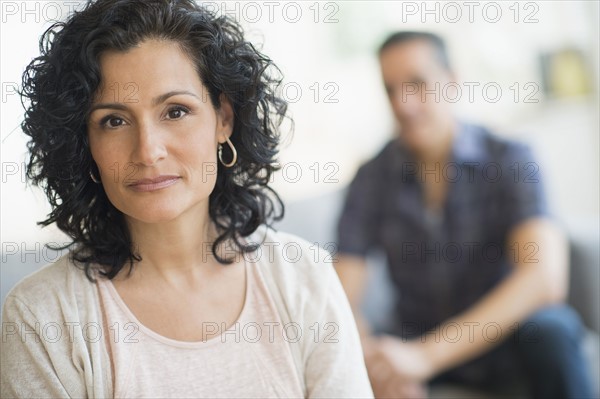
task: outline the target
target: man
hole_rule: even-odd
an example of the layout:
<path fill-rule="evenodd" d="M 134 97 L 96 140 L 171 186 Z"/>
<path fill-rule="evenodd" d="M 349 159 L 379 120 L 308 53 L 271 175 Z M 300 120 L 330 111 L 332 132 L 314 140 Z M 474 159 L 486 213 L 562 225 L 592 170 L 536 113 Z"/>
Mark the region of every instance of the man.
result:
<path fill-rule="evenodd" d="M 353 307 L 363 342 L 367 365 L 376 396 L 412 397 L 425 395 L 425 384 L 432 381 L 453 381 L 489 390 L 500 389 L 526 379 L 534 397 L 582 398 L 592 396 L 591 382 L 581 351 L 582 325 L 576 313 L 564 304 L 568 283 L 568 251 L 565 236 L 548 215 L 538 169 L 527 146 L 495 136 L 483 128 L 457 122 L 444 93 L 455 80 L 449 64 L 444 43 L 437 35 L 421 32 L 400 32 L 389 37 L 380 48 L 379 58 L 383 80 L 400 132 L 376 157 L 361 167 L 350 187 L 338 227 L 339 256 L 336 268 Z M 375 336 L 359 311 L 366 274 L 365 259 L 370 249 L 382 248 L 387 256 L 390 275 L 399 295 L 390 333 Z"/>

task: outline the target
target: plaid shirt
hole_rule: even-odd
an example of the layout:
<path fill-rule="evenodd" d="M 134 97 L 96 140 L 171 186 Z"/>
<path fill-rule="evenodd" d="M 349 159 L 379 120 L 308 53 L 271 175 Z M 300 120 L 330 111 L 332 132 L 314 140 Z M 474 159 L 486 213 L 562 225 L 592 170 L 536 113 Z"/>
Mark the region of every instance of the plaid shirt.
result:
<path fill-rule="evenodd" d="M 391 278 L 398 293 L 395 323 L 403 325 L 400 335 L 409 337 L 418 335 L 472 305 L 511 271 L 511 262 L 519 250 L 528 255 L 530 260 L 535 260 L 535 244 L 517 246 L 506 241 L 510 230 L 525 219 L 548 214 L 541 177 L 529 147 L 524 144 L 495 136 L 483 127 L 461 123 L 452 145 L 450 162 L 433 169 L 420 168 L 416 161 L 398 139 L 391 140 L 376 157 L 361 167 L 350 186 L 338 225 L 338 244 L 340 253 L 364 256 L 372 249 L 381 248 L 386 255 Z M 448 185 L 446 200 L 439 214 L 430 214 L 424 204 L 422 181 L 433 178 L 446 180 Z"/>

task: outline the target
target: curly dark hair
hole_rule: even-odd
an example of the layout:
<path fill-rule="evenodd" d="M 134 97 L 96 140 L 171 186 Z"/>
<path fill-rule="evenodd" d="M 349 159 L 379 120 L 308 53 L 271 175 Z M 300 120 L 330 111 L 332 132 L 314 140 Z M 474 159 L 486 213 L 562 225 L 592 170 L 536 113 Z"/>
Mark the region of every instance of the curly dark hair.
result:
<path fill-rule="evenodd" d="M 126 51 L 147 39 L 169 40 L 177 43 L 194 64 L 201 80 L 208 90 L 213 107 L 219 109 L 221 93 L 229 99 L 234 112 L 234 126 L 230 139 L 237 150 L 238 160 L 233 168 L 225 168 L 218 162 L 216 185 L 209 198 L 209 217 L 217 226 L 218 237 L 212 244 L 212 253 L 221 264 L 231 264 L 233 259 L 218 255 L 219 245 L 232 245 L 238 254 L 254 251 L 257 243 L 246 243 L 240 238 L 249 236 L 261 225 L 283 218 L 284 207 L 280 197 L 268 184 L 271 176 L 279 168 L 276 159 L 279 136 L 278 130 L 286 115 L 287 103 L 275 93 L 282 80 L 279 69 L 244 38 L 242 29 L 236 21 L 203 8 L 191 0 L 89 0 L 82 10 L 74 12 L 66 21 L 54 23 L 40 38 L 40 54 L 24 70 L 20 95 L 26 113 L 21 128 L 31 138 L 28 143 L 30 157 L 27 166 L 27 179 L 43 189 L 52 207 L 47 219 L 37 223 L 44 226 L 54 223 L 73 240 L 69 244 L 55 249 L 69 249 L 70 256 L 77 266 L 84 269 L 88 280 L 95 281 L 92 271 L 97 269 L 105 278 L 113 279 L 127 262 L 132 270 L 135 261 L 141 261 L 141 255 L 135 251 L 123 214 L 109 200 L 101 184 L 90 181 L 89 171 L 97 170 L 88 145 L 87 119 L 93 98 L 101 83 L 99 60 L 101 53 L 108 50 Z M 228 147 L 224 145 L 225 159 L 231 159 Z"/>

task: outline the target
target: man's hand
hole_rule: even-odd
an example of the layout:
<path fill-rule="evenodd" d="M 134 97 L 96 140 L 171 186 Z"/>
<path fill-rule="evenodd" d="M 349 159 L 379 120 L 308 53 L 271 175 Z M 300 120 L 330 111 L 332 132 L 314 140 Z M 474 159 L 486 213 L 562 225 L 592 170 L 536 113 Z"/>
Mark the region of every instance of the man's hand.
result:
<path fill-rule="evenodd" d="M 433 376 L 434 369 L 421 344 L 412 342 L 404 342 L 399 338 L 388 335 L 370 338 L 363 345 L 366 365 L 376 398 L 427 398 L 425 382 Z"/>

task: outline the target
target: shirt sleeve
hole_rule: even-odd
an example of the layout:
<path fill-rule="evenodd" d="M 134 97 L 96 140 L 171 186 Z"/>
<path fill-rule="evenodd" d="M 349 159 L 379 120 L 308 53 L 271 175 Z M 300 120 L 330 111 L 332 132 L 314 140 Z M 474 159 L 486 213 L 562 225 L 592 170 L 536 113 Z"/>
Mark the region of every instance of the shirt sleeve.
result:
<path fill-rule="evenodd" d="M 377 231 L 380 206 L 377 200 L 378 196 L 377 188 L 377 184 L 379 177 L 373 163 L 362 166 L 349 186 L 337 227 L 338 252 L 362 256 L 364 257 L 371 248 L 377 244 Z"/>
<path fill-rule="evenodd" d="M 526 220 L 535 217 L 548 216 L 549 212 L 545 190 L 545 187 L 539 165 L 534 156 L 533 152 L 529 146 L 521 143 L 517 143 L 510 146 L 505 158 L 503 168 L 502 179 L 504 183 L 502 187 L 503 191 L 504 215 L 507 229 L 509 230 Z"/>
<path fill-rule="evenodd" d="M 16 297 L 9 295 L 4 303 L 2 317 L 2 339 L 0 343 L 0 398 L 57 398 L 70 396 L 57 374 L 61 370 L 58 364 L 53 363 L 49 348 L 53 345 L 55 326 L 43 326 L 25 304 Z M 47 330 L 47 334 L 40 333 Z"/>
<path fill-rule="evenodd" d="M 339 279 L 331 263 L 322 260 L 320 266 L 324 274 L 322 278 L 328 279 L 328 284 L 321 313 L 316 323 L 312 325 L 309 331 L 312 349 L 306 360 L 305 377 L 308 398 L 374 398 L 373 393 L 368 376 L 358 331 L 349 303 Z"/>

